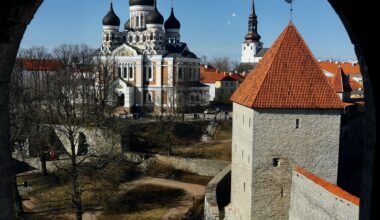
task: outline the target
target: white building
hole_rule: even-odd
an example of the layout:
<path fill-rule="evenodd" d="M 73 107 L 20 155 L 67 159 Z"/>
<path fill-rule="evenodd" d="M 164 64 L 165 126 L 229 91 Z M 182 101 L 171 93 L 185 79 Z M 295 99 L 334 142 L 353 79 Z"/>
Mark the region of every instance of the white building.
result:
<path fill-rule="evenodd" d="M 195 54 L 190 51 L 186 43 L 181 42 L 180 27 L 180 23 L 175 16 L 173 8 L 168 19 L 164 23 L 164 18 L 157 9 L 156 1 L 152 0 L 129 0 L 129 11 L 130 19 L 124 24 L 124 30 L 120 31 L 120 19 L 115 13 L 112 4 L 108 13 L 103 20 L 103 42 L 100 50 L 100 54 L 105 62 L 111 59 L 114 63 L 118 78 L 113 85 L 115 105 L 123 106 L 125 110 L 130 112 L 137 111 L 166 111 L 176 107 L 183 107 L 200 108 L 209 104 L 209 91 L 207 86 L 200 83 L 199 69 L 200 61 Z"/>

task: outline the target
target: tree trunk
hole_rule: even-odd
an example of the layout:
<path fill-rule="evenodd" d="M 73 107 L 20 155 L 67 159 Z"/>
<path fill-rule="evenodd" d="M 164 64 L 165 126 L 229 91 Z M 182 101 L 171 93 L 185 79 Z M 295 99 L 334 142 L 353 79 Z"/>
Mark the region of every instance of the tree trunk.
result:
<path fill-rule="evenodd" d="M 48 174 L 47 169 L 46 156 L 44 152 L 42 151 L 40 154 L 41 170 L 42 174 L 45 176 L 49 175 Z"/>
<path fill-rule="evenodd" d="M 13 69 L 13 68 L 20 43 L 27 26 L 33 17 L 38 8 L 42 2 L 42 0 L 36 0 L 34 1 L 15 1 L 9 2 L 1 7 L 0 12 L 0 178 L 0 219 L 14 219 L 14 198 L 13 179 L 14 175 L 12 169 L 12 158 L 10 146 L 10 128 L 8 106 L 9 108 L 9 87 L 10 75 Z"/>
<path fill-rule="evenodd" d="M 75 206 L 76 210 L 76 219 L 78 220 L 82 220 L 82 216 L 83 212 L 82 207 L 81 195 L 78 170 L 77 163 L 77 157 L 75 149 L 75 139 L 74 134 L 70 134 L 69 136 L 71 145 L 71 164 L 72 168 L 71 171 L 72 180 L 71 178 L 72 188 L 72 197 L 73 205 Z"/>

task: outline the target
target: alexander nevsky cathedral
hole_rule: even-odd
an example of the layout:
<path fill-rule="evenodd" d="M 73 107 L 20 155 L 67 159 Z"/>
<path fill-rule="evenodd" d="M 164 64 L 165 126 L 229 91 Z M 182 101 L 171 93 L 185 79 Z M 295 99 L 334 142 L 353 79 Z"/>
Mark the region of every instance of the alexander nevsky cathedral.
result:
<path fill-rule="evenodd" d="M 103 32 L 102 45 L 100 49 L 100 54 L 103 60 L 112 58 L 117 74 L 116 80 L 112 83 L 114 105 L 123 107 L 126 112 L 138 112 L 142 111 L 153 112 L 165 112 L 180 108 L 193 109 L 200 109 L 209 104 L 209 87 L 200 83 L 200 59 L 190 51 L 186 43 L 181 42 L 180 28 L 181 24 L 175 16 L 173 6 L 169 18 L 165 21 L 163 16 L 158 10 L 156 0 L 129 0 L 129 19 L 120 31 L 120 18 L 116 15 L 112 2 L 109 11 L 103 19 Z"/>

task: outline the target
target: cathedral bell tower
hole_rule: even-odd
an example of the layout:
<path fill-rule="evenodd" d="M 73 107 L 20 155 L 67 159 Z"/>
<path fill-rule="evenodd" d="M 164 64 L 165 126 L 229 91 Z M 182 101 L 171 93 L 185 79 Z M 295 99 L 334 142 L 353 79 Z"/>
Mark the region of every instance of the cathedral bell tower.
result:
<path fill-rule="evenodd" d="M 119 34 L 120 20 L 118 16 L 116 15 L 114 11 L 112 2 L 111 1 L 110 8 L 110 9 L 106 16 L 104 17 L 102 22 L 103 24 L 103 34 L 102 39 L 103 37 L 102 44 L 102 51 L 107 52 L 109 52 L 117 46 L 119 39 Z"/>
<path fill-rule="evenodd" d="M 258 33 L 258 27 L 257 29 L 258 21 L 257 16 L 255 10 L 254 0 L 252 0 L 252 6 L 251 13 L 249 17 L 248 33 L 246 34 L 245 39 L 245 40 L 242 45 L 242 53 L 241 62 L 244 63 L 255 63 L 259 61 L 256 58 L 256 54 L 257 54 L 259 50 L 263 48 L 263 43 L 260 41 L 261 37 Z"/>

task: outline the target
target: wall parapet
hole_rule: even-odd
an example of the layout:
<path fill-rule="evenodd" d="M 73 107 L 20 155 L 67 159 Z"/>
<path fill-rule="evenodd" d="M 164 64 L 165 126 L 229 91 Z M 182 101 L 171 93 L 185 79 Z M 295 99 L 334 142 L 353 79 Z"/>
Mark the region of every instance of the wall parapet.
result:
<path fill-rule="evenodd" d="M 289 215 L 289 220 L 298 219 L 353 219 L 359 219 L 359 207 L 360 199 L 350 194 L 339 187 L 299 167 L 293 170 L 292 179 L 291 197 Z"/>
<path fill-rule="evenodd" d="M 230 201 L 231 180 L 231 164 L 226 167 L 211 180 L 208 184 L 206 188 L 204 207 L 204 216 L 205 220 L 220 220 L 224 219 L 224 208 Z"/>

